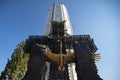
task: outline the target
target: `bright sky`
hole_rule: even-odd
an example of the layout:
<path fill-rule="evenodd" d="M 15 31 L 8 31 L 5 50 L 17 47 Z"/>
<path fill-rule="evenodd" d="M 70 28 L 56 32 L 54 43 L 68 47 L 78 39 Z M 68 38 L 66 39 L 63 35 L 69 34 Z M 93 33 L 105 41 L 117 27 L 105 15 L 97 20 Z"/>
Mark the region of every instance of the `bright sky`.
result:
<path fill-rule="evenodd" d="M 119 49 L 120 45 L 120 35 L 119 37 L 120 31 L 120 0 L 61 0 L 62 4 L 63 2 L 66 6 L 68 10 L 71 21 L 73 28 L 73 30 L 75 34 L 87 34 L 91 35 L 92 39 L 93 37 L 96 45 L 97 45 L 98 49 L 97 53 L 101 53 L 101 59 L 100 61 L 96 63 L 99 71 L 99 73 L 104 80 L 120 80 L 119 73 L 120 75 L 120 69 L 119 71 L 120 64 L 119 60 L 120 56 Z M 0 72 L 3 71 L 9 57 L 10 60 L 11 55 L 15 48 L 18 43 L 28 38 L 29 35 L 43 35 L 47 18 L 48 10 L 53 3 L 59 3 L 60 1 L 60 0 L 4 0 L 0 0 L 0 37 L 1 35 L 0 42 Z"/>

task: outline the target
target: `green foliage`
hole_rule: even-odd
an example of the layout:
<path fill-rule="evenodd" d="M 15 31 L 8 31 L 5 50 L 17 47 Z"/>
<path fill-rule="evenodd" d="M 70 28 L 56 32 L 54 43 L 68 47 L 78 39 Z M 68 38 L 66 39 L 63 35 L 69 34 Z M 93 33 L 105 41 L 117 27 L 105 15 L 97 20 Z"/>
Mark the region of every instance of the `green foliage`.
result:
<path fill-rule="evenodd" d="M 13 53 L 12 52 L 11 60 L 8 60 L 8 64 L 7 62 L 5 69 L 3 73 L 7 75 L 8 76 L 8 80 L 21 80 L 23 77 L 27 69 L 27 65 L 28 61 L 26 54 L 23 52 L 23 48 L 25 44 L 25 41 L 24 41 L 20 43 L 19 43 Z M 1 79 L 4 80 L 6 79 Z M 1 75 L 2 77 L 2 74 Z"/>

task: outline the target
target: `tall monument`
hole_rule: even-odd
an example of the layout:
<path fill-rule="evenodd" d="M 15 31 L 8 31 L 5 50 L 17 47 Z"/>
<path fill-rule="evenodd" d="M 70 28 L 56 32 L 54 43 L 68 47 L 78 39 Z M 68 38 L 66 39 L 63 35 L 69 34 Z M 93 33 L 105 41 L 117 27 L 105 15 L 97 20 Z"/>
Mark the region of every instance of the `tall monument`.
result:
<path fill-rule="evenodd" d="M 72 27 L 68 14 L 66 7 L 62 4 L 53 4 L 51 8 L 49 9 L 47 22 L 46 25 L 45 35 L 38 36 L 34 35 L 29 36 L 29 37 L 26 41 L 26 43 L 23 50 L 25 51 L 23 52 L 30 54 L 30 57 L 28 63 L 28 69 L 23 79 L 24 80 L 102 80 L 99 76 L 97 72 L 97 68 L 96 67 L 95 62 L 99 57 L 99 55 L 95 53 L 97 49 L 92 38 L 91 39 L 89 35 L 73 35 Z"/>

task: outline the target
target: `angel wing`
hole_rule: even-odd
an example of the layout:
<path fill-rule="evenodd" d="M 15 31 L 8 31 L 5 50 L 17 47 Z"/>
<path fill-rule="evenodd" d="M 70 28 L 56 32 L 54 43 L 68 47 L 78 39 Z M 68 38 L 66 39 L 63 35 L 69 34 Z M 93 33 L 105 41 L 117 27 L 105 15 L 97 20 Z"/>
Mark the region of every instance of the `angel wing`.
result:
<path fill-rule="evenodd" d="M 46 51 L 45 56 L 47 60 L 47 61 L 54 62 L 58 64 L 60 63 L 60 60 L 61 54 L 57 54 L 49 52 L 47 52 Z M 72 54 L 62 54 L 63 64 L 71 63 L 74 62 L 75 58 L 75 54 L 71 53 Z"/>
<path fill-rule="evenodd" d="M 52 52 L 47 52 L 46 51 L 45 56 L 47 60 L 47 61 L 52 62 L 54 62 L 58 64 L 60 63 L 60 54 L 50 53 Z M 69 53 L 71 54 L 62 54 L 64 64 L 72 63 L 75 62 L 75 54 L 73 53 Z M 100 57 L 100 54 L 92 54 L 93 56 L 94 61 L 99 61 Z"/>

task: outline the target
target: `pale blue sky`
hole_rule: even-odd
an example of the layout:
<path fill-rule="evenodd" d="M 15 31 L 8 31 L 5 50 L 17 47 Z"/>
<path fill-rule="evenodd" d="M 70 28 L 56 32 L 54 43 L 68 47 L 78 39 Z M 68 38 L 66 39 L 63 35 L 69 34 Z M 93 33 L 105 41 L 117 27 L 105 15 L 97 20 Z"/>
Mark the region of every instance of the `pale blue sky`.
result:
<path fill-rule="evenodd" d="M 71 21 L 73 28 L 74 33 L 78 35 L 81 34 L 87 34 L 91 35 L 92 39 L 93 37 L 96 45 L 97 45 L 98 49 L 97 53 L 101 53 L 101 59 L 100 61 L 96 63 L 99 71 L 99 73 L 104 80 L 120 80 L 119 73 L 120 75 L 120 69 L 119 71 L 120 64 L 119 60 L 120 56 L 119 49 L 120 45 L 120 35 L 119 37 L 120 31 L 120 0 L 61 0 L 62 4 L 63 2 L 66 6 L 68 10 Z M 48 10 L 53 3 L 59 3 L 60 1 L 60 0 L 4 0 L 0 0 L 0 45 L 1 43 L 0 50 L 0 72 L 3 70 L 7 62 L 7 59 L 11 57 L 11 55 L 15 48 L 17 44 L 23 40 L 27 39 L 29 35 L 43 35 L 47 18 Z"/>

